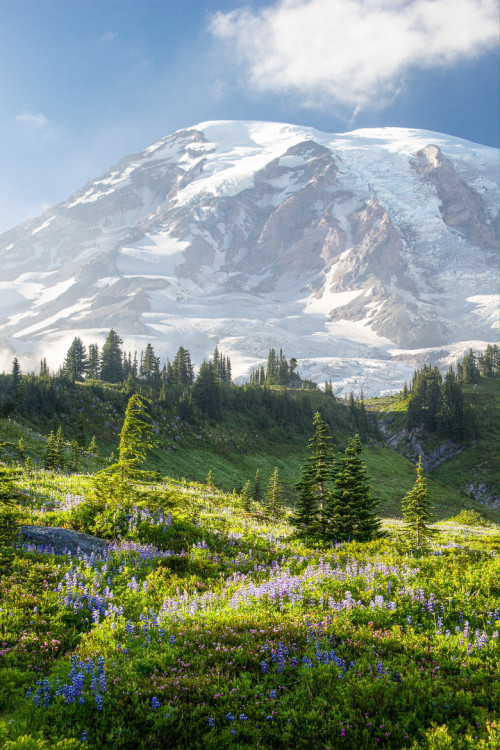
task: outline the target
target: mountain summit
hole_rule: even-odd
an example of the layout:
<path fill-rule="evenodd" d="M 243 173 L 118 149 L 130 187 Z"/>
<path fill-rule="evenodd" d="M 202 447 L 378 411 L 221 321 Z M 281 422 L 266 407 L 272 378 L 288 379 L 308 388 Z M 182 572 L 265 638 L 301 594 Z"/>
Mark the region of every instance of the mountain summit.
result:
<path fill-rule="evenodd" d="M 217 346 L 232 358 L 233 372 L 243 378 L 275 346 L 298 358 L 301 374 L 320 381 L 331 378 L 336 393 L 365 389 L 365 395 L 399 389 L 422 359 L 445 365 L 470 346 L 479 347 L 498 339 L 498 150 L 437 133 L 399 128 L 365 129 L 343 134 L 326 134 L 313 129 L 274 122 L 206 122 L 163 138 L 141 152 L 125 158 L 58 206 L 0 236 L 0 339 L 5 367 L 14 354 L 59 364 L 72 338 L 78 334 L 86 343 L 103 339 L 111 327 L 118 331 L 129 350 L 152 342 L 158 355 L 171 358 L 182 344 L 198 364 Z"/>

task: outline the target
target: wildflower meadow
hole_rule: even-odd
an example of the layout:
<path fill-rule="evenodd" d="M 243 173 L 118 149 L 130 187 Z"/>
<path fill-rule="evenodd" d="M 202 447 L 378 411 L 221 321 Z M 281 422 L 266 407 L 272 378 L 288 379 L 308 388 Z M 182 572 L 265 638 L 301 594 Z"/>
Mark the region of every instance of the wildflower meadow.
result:
<path fill-rule="evenodd" d="M 56 554 L 50 546 L 41 547 L 19 538 L 9 574 L 0 577 L 0 746 L 10 750 L 100 748 L 155 750 L 161 748 L 296 748 L 330 750 L 347 748 L 464 749 L 500 748 L 499 703 L 500 561 L 498 527 L 465 527 L 453 521 L 438 524 L 429 549 L 413 550 L 403 538 L 401 521 L 384 519 L 380 540 L 312 546 L 296 538 L 286 518 L 274 523 L 258 512 L 243 511 L 240 498 L 201 484 L 172 481 L 168 489 L 172 510 L 134 505 L 126 515 L 106 506 L 100 522 L 109 530 L 109 545 L 102 555 Z M 90 501 L 89 478 L 68 478 L 41 469 L 34 478 L 25 472 L 17 482 L 25 497 L 22 523 L 73 528 L 85 531 Z"/>

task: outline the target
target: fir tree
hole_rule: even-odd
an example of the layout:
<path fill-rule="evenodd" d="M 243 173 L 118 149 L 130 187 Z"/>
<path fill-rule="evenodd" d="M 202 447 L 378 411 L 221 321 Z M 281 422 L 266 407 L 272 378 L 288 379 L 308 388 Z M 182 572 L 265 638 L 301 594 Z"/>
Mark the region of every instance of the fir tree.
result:
<path fill-rule="evenodd" d="M 215 487 L 212 470 L 209 470 L 206 480 L 206 484 L 208 492 L 212 493 L 215 489 Z"/>
<path fill-rule="evenodd" d="M 123 342 L 115 331 L 111 329 L 103 346 L 101 354 L 100 369 L 100 378 L 105 381 L 111 383 L 121 382 L 123 379 L 123 371 L 122 352 L 120 347 Z"/>
<path fill-rule="evenodd" d="M 83 380 L 86 370 L 88 361 L 86 348 L 79 337 L 75 337 L 67 352 L 64 362 L 63 369 L 64 374 L 71 382 Z"/>
<path fill-rule="evenodd" d="M 283 515 L 282 490 L 277 466 L 275 468 L 269 482 L 264 502 L 264 506 L 267 514 L 274 520 L 279 520 Z"/>
<path fill-rule="evenodd" d="M 53 431 L 51 431 L 48 437 L 44 453 L 44 464 L 45 468 L 50 470 L 56 468 L 58 460 L 55 447 L 56 443 L 55 439 L 55 435 Z"/>
<path fill-rule="evenodd" d="M 253 497 L 254 501 L 260 503 L 262 499 L 262 493 L 260 475 L 260 471 L 261 470 L 257 469 L 255 474 L 253 490 Z"/>
<path fill-rule="evenodd" d="M 433 516 L 430 509 L 430 502 L 427 488 L 423 472 L 422 459 L 420 455 L 418 464 L 416 468 L 417 474 L 417 478 L 414 487 L 404 498 L 402 502 L 403 519 L 405 526 L 405 535 L 408 540 L 415 544 L 418 549 L 425 548 L 435 531 L 428 526 L 433 521 Z"/>
<path fill-rule="evenodd" d="M 361 451 L 360 435 L 356 435 L 348 442 L 327 508 L 326 538 L 337 541 L 352 539 L 359 541 L 369 541 L 379 536 L 380 524 L 380 519 L 376 513 L 378 504 L 371 496 L 366 468 L 360 457 Z"/>
<path fill-rule="evenodd" d="M 97 380 L 100 376 L 100 357 L 99 348 L 98 344 L 94 343 L 89 345 L 88 350 L 88 354 L 86 374 L 86 378 Z"/>
<path fill-rule="evenodd" d="M 16 541 L 17 533 L 17 515 L 16 503 L 18 495 L 15 488 L 14 482 L 19 473 L 19 471 L 0 465 L 0 575 L 5 575 L 10 573 L 11 565 L 14 558 L 14 545 Z"/>
<path fill-rule="evenodd" d="M 96 457 L 100 456 L 99 455 L 99 451 L 95 435 L 93 435 L 90 443 L 87 450 L 90 454 Z"/>
<path fill-rule="evenodd" d="M 315 413 L 313 424 L 315 431 L 307 446 L 311 449 L 312 454 L 302 468 L 300 481 L 296 486 L 298 497 L 294 514 L 291 519 L 291 523 L 295 526 L 299 534 L 307 535 L 314 532 L 324 533 L 326 520 L 325 512 L 330 493 L 330 487 L 335 474 L 335 461 L 327 425 L 322 418 L 319 412 Z"/>
<path fill-rule="evenodd" d="M 240 495 L 240 500 L 242 509 L 246 512 L 250 512 L 252 505 L 252 500 L 250 490 L 250 479 L 245 484 L 242 491 Z"/>
<path fill-rule="evenodd" d="M 17 452 L 21 461 L 24 461 L 26 457 L 26 447 L 23 438 L 21 437 L 18 442 L 17 447 Z"/>
<path fill-rule="evenodd" d="M 114 462 L 105 469 L 96 474 L 93 481 L 94 494 L 100 502 L 107 497 L 107 503 L 111 501 L 126 508 L 135 502 L 142 498 L 142 486 L 156 478 L 156 473 L 146 471 L 139 468 L 144 461 L 149 450 L 154 446 L 153 429 L 147 407 L 152 402 L 138 394 L 134 394 L 128 401 L 120 437 L 118 462 Z M 153 501 L 155 492 L 150 489 L 147 494 L 149 501 Z"/>

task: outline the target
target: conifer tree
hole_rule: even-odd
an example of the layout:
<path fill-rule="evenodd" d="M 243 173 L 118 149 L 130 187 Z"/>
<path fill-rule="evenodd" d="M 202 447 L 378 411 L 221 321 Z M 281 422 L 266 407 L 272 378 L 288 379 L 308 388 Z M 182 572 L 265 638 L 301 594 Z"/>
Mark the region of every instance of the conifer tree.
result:
<path fill-rule="evenodd" d="M 65 459 L 64 451 L 65 445 L 64 437 L 62 427 L 63 426 L 59 426 L 55 436 L 54 447 L 54 468 L 60 470 L 64 469 Z"/>
<path fill-rule="evenodd" d="M 24 461 L 26 457 L 26 447 L 23 438 L 21 437 L 18 442 L 17 446 L 17 450 L 19 457 L 21 461 Z"/>
<path fill-rule="evenodd" d="M 100 378 L 105 381 L 111 383 L 121 382 L 123 379 L 123 371 L 122 352 L 120 347 L 123 342 L 114 329 L 111 329 L 103 346 L 101 354 L 100 369 Z"/>
<path fill-rule="evenodd" d="M 210 469 L 207 476 L 206 480 L 206 484 L 208 492 L 214 492 L 215 487 L 212 470 Z"/>
<path fill-rule="evenodd" d="M 99 455 L 99 451 L 95 435 L 93 435 L 90 443 L 87 450 L 90 454 L 96 457 L 100 456 Z"/>
<path fill-rule="evenodd" d="M 380 520 L 376 512 L 378 503 L 371 496 L 366 469 L 360 457 L 361 445 L 359 435 L 355 435 L 348 443 L 335 482 L 327 507 L 326 538 L 337 541 L 344 541 L 348 539 L 360 541 L 370 541 L 378 536 L 380 528 Z"/>
<path fill-rule="evenodd" d="M 422 459 L 420 455 L 418 464 L 416 468 L 417 474 L 417 478 L 414 487 L 403 499 L 402 503 L 403 519 L 405 526 L 405 535 L 408 540 L 415 544 L 418 549 L 425 548 L 435 531 L 428 526 L 433 521 L 433 516 L 430 509 L 430 502 L 427 488 L 423 472 Z"/>
<path fill-rule="evenodd" d="M 15 488 L 14 481 L 20 472 L 16 470 L 0 465 L 0 575 L 9 573 L 14 556 L 14 545 L 16 540 L 17 530 L 17 513 L 16 506 L 17 494 Z"/>
<path fill-rule="evenodd" d="M 48 437 L 44 453 L 44 465 L 46 469 L 52 469 L 56 468 L 57 463 L 55 435 L 53 431 L 51 431 Z"/>
<path fill-rule="evenodd" d="M 260 475 L 260 470 L 257 468 L 255 475 L 254 481 L 253 494 L 253 498 L 255 502 L 261 502 L 262 498 L 262 493 Z"/>
<path fill-rule="evenodd" d="M 299 534 L 304 535 L 316 532 L 324 533 L 326 529 L 326 519 L 325 512 L 331 489 L 331 484 L 335 475 L 335 459 L 331 446 L 331 440 L 327 425 L 322 418 L 319 412 L 315 413 L 313 424 L 315 431 L 308 446 L 313 452 L 302 468 L 300 480 L 296 486 L 298 497 L 294 514 L 291 519 L 291 523 L 295 526 Z"/>
<path fill-rule="evenodd" d="M 265 509 L 268 515 L 274 520 L 279 520 L 283 515 L 282 489 L 278 469 L 276 466 L 269 481 L 264 503 Z"/>
<path fill-rule="evenodd" d="M 86 370 L 88 362 L 86 348 L 79 337 L 75 337 L 67 352 L 63 367 L 64 375 L 73 382 L 83 380 Z"/>
<path fill-rule="evenodd" d="M 142 485 L 152 481 L 157 475 L 153 472 L 149 472 L 139 468 L 144 461 L 148 452 L 155 444 L 153 437 L 153 429 L 147 408 L 151 401 L 138 394 L 134 394 L 129 398 L 120 437 L 118 461 L 113 463 L 94 476 L 93 485 L 95 496 L 101 501 L 105 498 L 127 508 L 132 502 L 136 502 L 142 495 Z M 147 495 L 151 501 L 155 493 L 150 489 Z"/>
<path fill-rule="evenodd" d="M 87 378 L 97 380 L 100 376 L 100 357 L 99 348 L 98 344 L 94 343 L 89 345 L 88 350 L 88 354 L 86 374 Z"/>
<path fill-rule="evenodd" d="M 242 509 L 246 512 L 250 512 L 252 505 L 252 500 L 250 490 L 250 479 L 245 484 L 242 491 L 240 495 L 240 500 Z"/>

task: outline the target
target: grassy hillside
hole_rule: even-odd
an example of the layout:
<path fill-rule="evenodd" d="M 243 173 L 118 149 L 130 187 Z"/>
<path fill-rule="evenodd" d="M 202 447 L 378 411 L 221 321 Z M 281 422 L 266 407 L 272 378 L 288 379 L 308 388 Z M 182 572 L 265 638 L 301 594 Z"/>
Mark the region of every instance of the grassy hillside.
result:
<path fill-rule="evenodd" d="M 465 497 L 500 496 L 500 462 L 498 458 L 500 446 L 500 376 L 483 378 L 477 386 L 463 385 L 465 402 L 470 411 L 470 417 L 474 422 L 475 438 L 450 448 L 457 453 L 433 469 L 430 476 L 440 484 L 457 493 L 457 501 L 467 503 Z M 415 453 L 404 430 L 407 402 L 396 395 L 388 397 L 370 399 L 366 401 L 366 408 L 376 416 L 382 431 L 386 438 L 392 438 L 395 449 L 408 456 Z M 418 442 L 428 455 L 451 441 L 418 431 Z"/>
<path fill-rule="evenodd" d="M 238 498 L 195 483 L 165 481 L 171 512 L 129 508 L 125 525 L 119 518 L 122 509 L 110 506 L 103 512 L 116 543 L 104 556 L 56 555 L 53 550 L 22 543 L 14 550 L 14 559 L 0 568 L 0 746 L 6 750 L 158 750 L 222 750 L 346 749 L 435 750 L 439 748 L 496 750 L 500 736 L 498 724 L 499 588 L 498 528 L 469 528 L 455 524 L 439 525 L 431 555 L 405 547 L 397 521 L 383 524 L 388 537 L 376 542 L 344 544 L 319 550 L 293 539 L 286 519 L 276 524 L 243 512 Z M 87 494 L 89 477 L 36 470 L 24 473 L 17 481 L 25 496 L 18 510 L 23 523 L 81 529 L 95 522 L 94 506 Z M 386 460 L 383 452 L 371 454 L 375 464 Z"/>
<path fill-rule="evenodd" d="M 262 487 L 264 491 L 274 468 L 278 467 L 288 505 L 293 505 L 295 497 L 294 487 L 300 476 L 300 469 L 308 455 L 308 442 L 312 433 L 312 416 L 318 408 L 330 425 L 336 454 L 342 453 L 349 438 L 359 430 L 345 404 L 334 400 L 319 391 L 277 392 L 278 401 L 270 406 L 253 400 L 255 393 L 241 393 L 249 402 L 238 409 L 229 401 L 223 408 L 220 421 L 209 421 L 201 414 L 181 418 L 175 403 L 153 400 L 152 411 L 158 445 L 150 454 L 148 466 L 164 475 L 203 483 L 211 469 L 217 487 L 227 491 L 240 491 L 248 479 L 253 483 L 258 468 Z M 40 466 L 48 433 L 61 425 L 68 441 L 83 437 L 87 446 L 94 434 L 98 440 L 100 457 L 93 457 L 83 450 L 79 462 L 79 470 L 92 473 L 106 465 L 112 452 L 117 453 L 119 437 L 128 395 L 122 388 L 105 384 L 74 384 L 60 382 L 52 385 L 43 398 L 27 397 L 25 404 L 8 419 L 0 420 L 0 440 L 8 443 L 3 453 L 5 459 L 19 459 L 16 448 L 20 437 L 24 441 L 27 455 Z M 448 462 L 427 477 L 436 516 L 441 519 L 450 518 L 463 508 L 475 509 L 494 522 L 499 517 L 498 512 L 485 507 L 465 494 L 463 477 L 491 477 L 490 465 L 494 456 L 494 445 L 491 441 L 487 460 L 477 457 L 491 438 L 489 431 L 482 441 L 453 459 L 453 468 L 448 472 Z M 382 516 L 396 518 L 401 516 L 401 500 L 415 482 L 415 467 L 408 459 L 383 444 L 380 434 L 369 431 L 365 434 L 363 457 L 367 465 L 373 494 L 379 501 Z M 405 403 L 394 397 L 367 401 L 368 407 L 393 430 L 401 429 L 405 414 Z M 488 399 L 497 396 L 493 381 L 469 395 L 488 410 Z"/>

